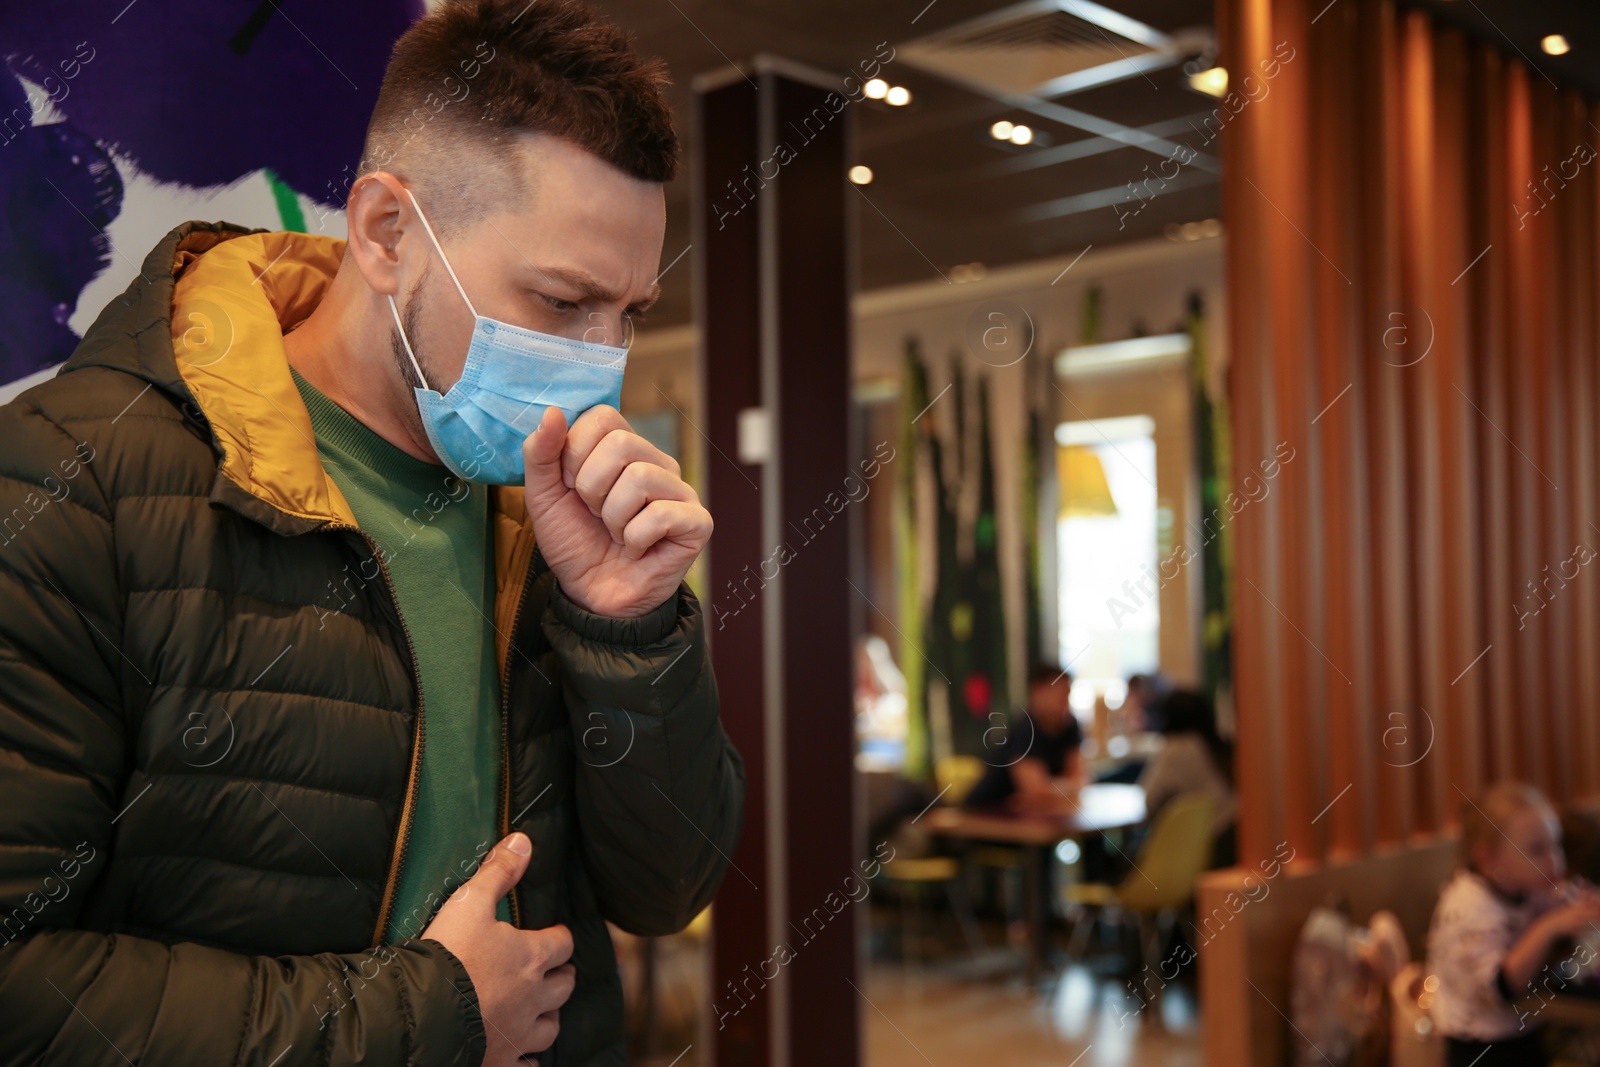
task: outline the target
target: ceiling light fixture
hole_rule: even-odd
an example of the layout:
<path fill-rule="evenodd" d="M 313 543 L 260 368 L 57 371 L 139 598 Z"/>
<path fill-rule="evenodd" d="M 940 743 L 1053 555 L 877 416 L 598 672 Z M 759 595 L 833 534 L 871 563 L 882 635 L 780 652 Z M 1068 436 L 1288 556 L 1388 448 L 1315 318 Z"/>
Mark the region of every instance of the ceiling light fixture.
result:
<path fill-rule="evenodd" d="M 1562 34 L 1550 34 L 1541 39 L 1541 48 L 1547 54 L 1553 56 L 1564 55 L 1570 51 L 1570 44 Z"/>
<path fill-rule="evenodd" d="M 883 99 L 889 92 L 889 84 L 881 78 L 875 78 L 868 81 L 863 87 L 864 94 L 871 99 Z"/>
<path fill-rule="evenodd" d="M 1226 68 L 1219 66 L 1215 66 L 1189 76 L 1189 83 L 1192 88 L 1200 92 L 1219 98 L 1223 97 L 1227 94 L 1228 84 L 1228 74 Z"/>
<path fill-rule="evenodd" d="M 911 99 L 911 92 L 903 86 L 894 86 L 888 89 L 885 98 L 886 102 L 893 106 L 903 106 L 909 103 Z"/>
<path fill-rule="evenodd" d="M 994 123 L 990 128 L 990 133 L 993 138 L 997 140 L 1010 140 L 1015 127 L 1010 121 L 1002 120 Z"/>
<path fill-rule="evenodd" d="M 850 181 L 855 184 L 860 185 L 870 184 L 873 180 L 874 176 L 872 169 L 864 165 L 857 165 L 850 168 L 848 175 Z"/>
<path fill-rule="evenodd" d="M 1012 130 L 1009 137 L 1010 142 L 1017 145 L 1025 145 L 1031 143 L 1034 135 L 1031 127 L 1017 123 Z"/>

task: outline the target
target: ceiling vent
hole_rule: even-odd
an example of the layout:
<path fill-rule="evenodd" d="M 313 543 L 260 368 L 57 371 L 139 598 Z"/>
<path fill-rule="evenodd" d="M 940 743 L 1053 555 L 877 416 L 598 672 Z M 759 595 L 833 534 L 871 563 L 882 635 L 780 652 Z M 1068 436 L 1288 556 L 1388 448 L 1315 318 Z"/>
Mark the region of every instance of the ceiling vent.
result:
<path fill-rule="evenodd" d="M 1176 61 L 1177 44 L 1162 32 L 1089 0 L 1029 0 L 942 30 L 896 47 L 896 56 L 924 70 L 996 95 L 1020 94 L 1046 98 L 1117 80 Z"/>

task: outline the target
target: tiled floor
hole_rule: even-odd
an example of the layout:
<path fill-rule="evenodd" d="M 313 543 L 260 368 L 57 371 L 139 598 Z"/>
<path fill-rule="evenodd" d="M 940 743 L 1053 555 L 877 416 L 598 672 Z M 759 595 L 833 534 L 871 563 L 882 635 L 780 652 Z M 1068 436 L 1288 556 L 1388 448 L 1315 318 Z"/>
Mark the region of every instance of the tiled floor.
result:
<path fill-rule="evenodd" d="M 882 936 L 872 939 L 875 950 L 861 980 L 862 1015 L 867 1067 L 1203 1067 L 1201 1023 L 1191 982 L 1183 979 L 1164 988 L 1161 1008 L 1162 1026 L 1153 1026 L 1154 1008 L 1144 1008 L 1124 978 L 1108 973 L 1114 963 L 1099 944 L 1094 966 L 1071 963 L 1060 974 L 1028 988 L 1021 975 L 1021 957 L 1004 947 L 1007 935 L 996 923 L 986 923 L 983 936 L 990 947 L 974 954 L 949 930 L 931 956 L 919 962 L 898 962 Z M 704 946 L 666 939 L 657 965 L 661 988 L 658 1010 L 659 1031 L 652 1055 L 635 1055 L 631 1061 L 642 1067 L 702 1067 L 708 1060 L 709 1031 L 695 1031 L 707 982 Z M 893 934 L 899 927 L 893 914 L 875 915 L 878 935 Z"/>
<path fill-rule="evenodd" d="M 1082 1067 L 1200 1067 L 1203 1060 L 1202 1040 L 1193 996 L 1185 986 L 1168 986 L 1163 999 L 1162 1027 L 1154 1026 L 1122 979 L 1094 974 L 1082 966 L 1069 966 L 1057 981 L 1030 992 L 1018 978 L 979 978 L 888 964 L 871 965 L 863 992 L 870 1003 L 864 1014 L 867 1050 L 866 1067 L 961 1067 L 972 1063 L 984 1067 Z"/>

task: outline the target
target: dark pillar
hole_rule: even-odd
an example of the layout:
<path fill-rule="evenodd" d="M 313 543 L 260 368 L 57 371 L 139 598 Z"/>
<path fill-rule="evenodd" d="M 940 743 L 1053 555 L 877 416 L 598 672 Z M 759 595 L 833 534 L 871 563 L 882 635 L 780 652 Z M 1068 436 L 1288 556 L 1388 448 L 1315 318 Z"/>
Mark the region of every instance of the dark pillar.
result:
<path fill-rule="evenodd" d="M 713 913 L 711 1023 L 716 1067 L 794 1067 L 815 1062 L 852 1067 L 861 1060 L 859 932 L 865 928 L 866 904 L 850 902 L 847 890 L 859 877 L 854 804 L 848 509 L 842 505 L 851 452 L 849 412 L 851 251 L 847 178 L 850 110 L 841 82 L 774 60 L 758 60 L 750 72 L 696 84 L 696 319 L 701 330 L 707 501 L 717 524 L 710 551 L 708 619 L 726 729 L 746 760 L 749 785 L 743 834 Z"/>

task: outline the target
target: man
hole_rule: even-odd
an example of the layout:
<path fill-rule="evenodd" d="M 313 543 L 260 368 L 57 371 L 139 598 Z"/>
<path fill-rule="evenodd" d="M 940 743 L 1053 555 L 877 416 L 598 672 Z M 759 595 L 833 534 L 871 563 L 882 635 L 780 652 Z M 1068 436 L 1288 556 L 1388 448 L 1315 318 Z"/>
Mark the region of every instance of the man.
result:
<path fill-rule="evenodd" d="M 645 936 L 679 931 L 714 897 L 739 832 L 745 777 L 720 725 L 700 606 L 681 580 L 713 526 L 675 462 L 632 431 L 615 407 L 629 324 L 653 298 L 676 148 L 659 65 L 640 61 L 621 34 L 571 2 L 451 2 L 418 22 L 395 46 L 346 208 L 349 240 L 186 222 L 155 247 L 124 297 L 108 305 L 59 375 L 0 409 L 0 1063 L 505 1065 L 529 1053 L 562 1067 L 623 1063 L 622 994 L 605 921 Z M 439 97 L 445 76 L 470 91 Z"/>
<path fill-rule="evenodd" d="M 986 771 L 964 800 L 967 807 L 991 807 L 1003 804 L 1031 811 L 1070 811 L 1076 807 L 1075 795 L 1082 782 L 1082 729 L 1068 702 L 1073 676 L 1057 667 L 1042 662 L 1029 670 L 1028 709 L 1014 717 L 1009 724 L 992 728 L 984 737 Z"/>

